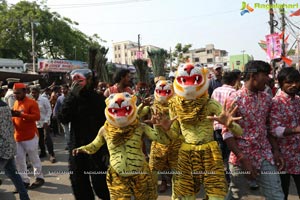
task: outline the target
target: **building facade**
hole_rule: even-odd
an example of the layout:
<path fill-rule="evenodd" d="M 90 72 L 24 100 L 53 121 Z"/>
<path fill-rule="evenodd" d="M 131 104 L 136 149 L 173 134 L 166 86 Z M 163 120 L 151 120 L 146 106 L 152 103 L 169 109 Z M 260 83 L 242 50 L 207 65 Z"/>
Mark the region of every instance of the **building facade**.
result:
<path fill-rule="evenodd" d="M 161 49 L 161 48 L 151 45 L 138 46 L 138 43 L 134 42 L 127 40 L 129 41 L 125 41 L 113 43 L 113 63 L 115 63 L 127 65 L 132 65 L 133 61 L 139 58 L 148 60 L 149 66 L 151 66 L 151 63 L 147 51 L 156 50 Z"/>
<path fill-rule="evenodd" d="M 227 66 L 229 61 L 228 56 L 228 52 L 225 50 L 215 49 L 214 45 L 212 44 L 208 44 L 204 47 L 206 48 L 200 48 L 191 50 L 187 53 L 183 54 L 184 57 L 188 57 L 189 58 L 191 62 L 204 65 L 204 66 L 208 66 L 216 64 L 222 64 L 225 66 Z"/>
<path fill-rule="evenodd" d="M 253 56 L 251 56 L 247 54 L 241 54 L 237 55 L 231 55 L 230 57 L 229 66 L 230 70 L 237 69 L 241 70 L 239 71 L 244 71 L 244 67 L 247 62 L 251 60 L 253 60 Z"/>

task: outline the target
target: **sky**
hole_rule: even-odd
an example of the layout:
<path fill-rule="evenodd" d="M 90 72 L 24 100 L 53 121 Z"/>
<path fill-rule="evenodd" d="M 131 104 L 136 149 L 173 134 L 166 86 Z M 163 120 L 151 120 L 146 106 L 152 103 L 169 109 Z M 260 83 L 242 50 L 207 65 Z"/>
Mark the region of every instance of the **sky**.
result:
<path fill-rule="evenodd" d="M 79 23 L 76 28 L 88 35 L 98 34 L 101 38 L 108 42 L 101 44 L 112 49 L 112 43 L 128 40 L 137 42 L 139 33 L 141 37 L 141 45 L 152 45 L 163 48 L 167 50 L 173 49 L 177 43 L 188 44 L 192 44 L 192 49 L 205 47 L 206 44 L 214 44 L 215 48 L 228 51 L 230 55 L 242 54 L 243 49 L 246 54 L 253 55 L 254 59 L 266 60 L 266 53 L 259 47 L 258 42 L 265 39 L 265 35 L 270 34 L 269 17 L 269 13 L 267 9 L 259 8 L 253 8 L 255 3 L 266 4 L 266 0 L 248 0 L 246 1 L 255 11 L 241 15 L 242 0 L 138 0 L 48 0 L 47 4 L 51 11 L 54 11 Z M 296 35 L 300 31 L 293 27 L 294 32 L 289 38 L 290 47 L 294 43 Z M 276 3 L 296 4 L 298 0 L 277 0 Z M 300 28 L 300 16 L 295 17 L 288 17 Z M 279 18 L 279 9 L 275 10 L 275 17 L 279 22 L 278 28 L 281 27 Z M 287 16 L 296 9 L 286 9 Z M 8 3 L 14 4 L 19 1 L 14 0 L 8 0 Z M 109 61 L 112 57 L 112 51 L 108 53 Z M 287 28 L 287 33 L 293 32 Z M 298 6 L 298 10 L 300 7 L 300 1 Z M 276 28 L 275 32 L 280 32 Z"/>

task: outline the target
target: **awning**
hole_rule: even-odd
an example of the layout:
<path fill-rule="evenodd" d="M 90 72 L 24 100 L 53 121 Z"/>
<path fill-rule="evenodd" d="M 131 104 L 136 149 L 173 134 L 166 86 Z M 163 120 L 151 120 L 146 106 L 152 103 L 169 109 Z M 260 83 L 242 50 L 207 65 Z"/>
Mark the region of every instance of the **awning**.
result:
<path fill-rule="evenodd" d="M 0 81 L 4 81 L 8 78 L 16 78 L 20 79 L 21 82 L 29 82 L 38 80 L 42 78 L 43 76 L 39 74 L 32 74 L 22 73 L 10 72 L 6 72 L 0 71 Z"/>

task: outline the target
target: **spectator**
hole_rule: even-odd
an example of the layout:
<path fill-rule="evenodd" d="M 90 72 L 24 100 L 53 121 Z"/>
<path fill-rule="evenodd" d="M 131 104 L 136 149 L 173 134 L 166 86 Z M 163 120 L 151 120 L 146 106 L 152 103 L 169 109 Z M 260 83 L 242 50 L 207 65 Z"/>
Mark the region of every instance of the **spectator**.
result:
<path fill-rule="evenodd" d="M 15 100 L 15 98 L 13 94 L 13 89 L 14 83 L 18 82 L 21 80 L 19 79 L 13 78 L 9 78 L 7 79 L 8 85 L 8 89 L 5 95 L 4 100 L 8 105 L 11 109 L 13 108 Z"/>
<path fill-rule="evenodd" d="M 56 102 L 53 112 L 53 115 L 56 119 L 58 115 L 62 108 L 63 102 L 65 98 L 68 94 L 69 93 L 69 89 L 68 85 L 63 85 L 62 87 L 61 85 L 62 94 L 63 95 L 59 96 Z M 68 150 L 68 148 L 70 140 L 70 123 L 68 123 L 64 124 L 59 122 L 60 123 L 63 129 L 66 142 L 67 142 L 67 146 L 66 146 L 65 150 Z"/>
<path fill-rule="evenodd" d="M 295 69 L 291 67 L 287 67 L 280 70 L 278 74 L 278 79 L 281 90 L 273 99 L 271 114 L 270 115 L 271 131 L 274 136 L 278 138 L 279 148 L 282 154 L 285 161 L 285 165 L 283 171 L 285 173 L 280 173 L 281 184 L 285 197 L 284 199 L 287 200 L 288 198 L 290 181 L 290 177 L 293 177 L 297 190 L 299 198 L 300 196 L 300 150 L 299 152 L 300 146 L 300 97 L 296 95 L 299 90 L 300 82 L 300 73 Z"/>
<path fill-rule="evenodd" d="M 12 122 L 12 118 L 11 111 L 8 105 L 0 99 L 0 170 L 5 170 L 5 173 L 11 180 L 19 193 L 20 199 L 23 200 L 29 200 L 29 197 L 26 189 L 21 177 L 17 171 L 15 163 L 14 156 L 16 152 L 16 144 L 14 140 L 13 133 L 14 135 L 14 127 Z"/>
<path fill-rule="evenodd" d="M 55 164 L 56 160 L 53 147 L 53 142 L 50 133 L 50 126 L 49 128 L 50 123 L 50 119 L 52 112 L 49 100 L 46 98 L 41 96 L 40 93 L 40 89 L 37 87 L 31 87 L 31 94 L 38 104 L 40 112 L 40 120 L 36 122 L 39 134 L 39 146 L 41 151 L 39 157 L 41 158 L 46 157 L 46 155 L 45 144 L 46 144 L 48 152 L 50 156 L 50 162 Z"/>
<path fill-rule="evenodd" d="M 222 86 L 222 79 L 223 65 L 219 64 L 215 64 L 217 65 L 214 65 L 213 70 L 214 74 L 214 78 L 213 76 L 209 81 L 209 86 L 208 90 L 209 96 L 210 98 L 214 90 L 215 89 L 221 86 Z"/>
<path fill-rule="evenodd" d="M 223 138 L 232 152 L 231 152 L 229 160 L 229 166 L 231 173 L 231 182 L 229 188 L 229 192 L 226 199 L 243 199 L 248 195 L 247 180 L 254 180 L 258 179 L 264 196 L 268 199 L 277 200 L 282 200 L 284 197 L 280 183 L 280 178 L 276 170 L 281 170 L 284 164 L 282 157 L 275 139 L 268 133 L 267 122 L 271 108 L 271 97 L 264 92 L 265 86 L 269 78 L 268 75 L 270 73 L 271 67 L 268 63 L 261 61 L 254 60 L 247 63 L 245 67 L 245 84 L 243 88 L 231 94 L 227 101 L 227 105 L 231 105 L 234 103 L 237 107 L 236 115 L 243 118 L 237 122 L 243 129 L 243 135 L 239 136 L 234 136 L 224 128 L 223 131 Z M 243 171 L 248 173 L 245 178 Z M 264 172 L 273 172 L 271 173 L 263 173 Z M 258 171 L 263 172 L 258 174 Z"/>
<path fill-rule="evenodd" d="M 104 82 L 99 82 L 97 88 L 97 92 L 102 95 L 103 95 L 106 90 L 109 86 L 108 83 Z"/>
<path fill-rule="evenodd" d="M 14 134 L 17 146 L 16 163 L 17 168 L 26 186 L 30 186 L 30 179 L 27 173 L 26 154 L 28 154 L 30 160 L 34 170 L 35 182 L 29 187 L 32 189 L 42 186 L 44 183 L 44 179 L 42 171 L 42 167 L 40 159 L 38 153 L 38 131 L 36 125 L 36 121 L 40 120 L 40 111 L 38 105 L 34 100 L 27 97 L 26 94 L 26 85 L 22 83 L 15 83 L 13 89 L 16 100 L 12 111 L 13 121 L 15 129 L 15 133 Z"/>
<path fill-rule="evenodd" d="M 129 92 L 127 93 L 133 94 L 133 92 L 131 88 L 130 89 L 131 83 L 131 78 L 130 71 L 127 69 L 120 69 L 122 70 L 118 71 L 115 77 L 114 81 L 114 85 L 110 87 L 104 92 L 104 96 L 107 97 L 111 94 L 114 93 Z"/>
<path fill-rule="evenodd" d="M 222 86 L 215 89 L 212 94 L 211 98 L 215 100 L 221 104 L 222 106 L 225 104 L 225 100 L 234 92 L 237 91 L 233 88 L 238 80 L 239 76 L 237 73 L 233 72 L 225 72 L 223 76 L 222 81 L 223 85 Z M 226 168 L 227 173 L 226 174 L 226 178 L 229 184 L 229 181 L 230 183 L 228 160 L 230 151 L 229 150 L 226 144 L 223 140 L 222 135 L 222 131 L 223 125 L 219 123 L 216 121 L 214 121 L 214 137 L 215 141 L 217 141 L 221 150 L 224 164 Z"/>

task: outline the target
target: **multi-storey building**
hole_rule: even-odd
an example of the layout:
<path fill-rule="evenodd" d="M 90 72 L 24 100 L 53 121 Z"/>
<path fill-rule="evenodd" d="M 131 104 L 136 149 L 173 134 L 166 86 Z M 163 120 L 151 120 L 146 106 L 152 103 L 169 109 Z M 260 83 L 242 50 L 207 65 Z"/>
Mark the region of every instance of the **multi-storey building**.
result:
<path fill-rule="evenodd" d="M 224 64 L 222 65 L 227 66 L 229 61 L 228 56 L 228 52 L 225 50 L 215 49 L 213 44 L 208 44 L 204 47 L 206 48 L 199 48 L 191 50 L 190 49 L 188 53 L 184 53 L 183 56 L 185 57 L 189 57 L 190 61 L 196 63 L 201 64 L 205 66 L 208 66 L 219 63 L 220 64 Z"/>
<path fill-rule="evenodd" d="M 113 43 L 113 63 L 121 64 L 132 65 L 132 62 L 135 60 L 139 58 L 148 60 L 149 66 L 151 66 L 151 63 L 147 51 L 156 50 L 161 49 L 161 48 L 151 45 L 138 46 L 138 43 L 134 42 L 127 40 L 129 41 L 125 41 Z"/>

